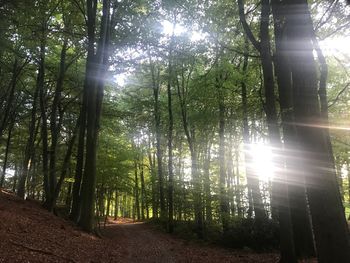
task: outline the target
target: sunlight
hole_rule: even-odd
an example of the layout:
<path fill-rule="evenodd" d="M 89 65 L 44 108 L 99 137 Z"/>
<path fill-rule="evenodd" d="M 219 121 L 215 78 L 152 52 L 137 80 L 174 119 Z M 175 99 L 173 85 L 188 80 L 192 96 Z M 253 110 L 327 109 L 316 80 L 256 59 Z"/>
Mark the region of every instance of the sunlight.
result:
<path fill-rule="evenodd" d="M 170 22 L 166 20 L 165 20 L 161 22 L 161 23 L 163 27 L 163 34 L 168 35 L 172 35 L 173 31 L 173 23 Z M 177 23 L 174 29 L 174 34 L 178 36 L 179 35 L 185 32 L 186 32 L 186 28 L 178 24 Z"/>
<path fill-rule="evenodd" d="M 125 73 L 121 73 L 123 74 L 118 74 L 113 76 L 114 78 L 114 82 L 119 86 L 123 87 L 125 85 L 126 79 L 127 77 Z"/>
<path fill-rule="evenodd" d="M 350 40 L 350 36 L 343 36 L 345 37 L 341 37 L 329 38 L 320 42 L 320 46 L 322 50 L 326 56 L 333 55 L 342 55 L 348 57 L 350 57 L 350 50 L 349 46 Z"/>
<path fill-rule="evenodd" d="M 262 143 L 255 143 L 257 144 L 252 144 L 250 145 L 250 149 L 252 157 L 252 162 L 251 166 L 255 173 L 258 177 L 260 181 L 267 182 L 273 178 L 274 169 L 272 161 L 272 153 L 270 148 L 266 145 Z"/>

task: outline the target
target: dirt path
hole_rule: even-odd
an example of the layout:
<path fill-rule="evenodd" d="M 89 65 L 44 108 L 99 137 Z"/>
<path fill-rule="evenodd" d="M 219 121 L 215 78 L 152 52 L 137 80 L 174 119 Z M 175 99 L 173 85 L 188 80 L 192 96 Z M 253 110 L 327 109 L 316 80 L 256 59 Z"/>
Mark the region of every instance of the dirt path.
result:
<path fill-rule="evenodd" d="M 230 251 L 216 247 L 206 246 L 200 246 L 196 244 L 191 244 L 184 240 L 179 239 L 165 233 L 161 232 L 150 225 L 142 223 L 134 223 L 131 221 L 125 221 L 121 222 L 113 222 L 107 226 L 102 232 L 104 236 L 114 242 L 118 242 L 122 249 L 122 253 L 123 257 L 120 262 L 136 263 L 137 262 L 164 262 L 168 263 L 177 262 L 249 262 L 277 262 L 278 259 L 276 254 L 257 254 L 250 251 Z"/>
<path fill-rule="evenodd" d="M 134 223 L 130 220 L 112 221 L 106 228 L 102 228 L 103 237 L 101 238 L 83 232 L 72 223 L 56 216 L 43 209 L 39 202 L 22 200 L 12 194 L 0 191 L 0 263 L 21 263 L 25 262 L 34 263 L 66 262 L 75 263 L 104 263 L 109 262 L 136 263 L 167 263 L 177 262 L 181 263 L 194 262 L 204 263 L 209 262 L 231 262 L 235 263 L 242 262 L 254 263 L 259 262 L 278 262 L 278 255 L 270 253 L 258 254 L 251 251 L 233 250 L 226 250 L 221 248 L 196 244 L 177 238 L 172 235 L 160 231 L 151 225 L 142 223 Z"/>
<path fill-rule="evenodd" d="M 176 262 L 175 258 L 174 249 L 175 242 L 167 238 L 163 234 L 156 231 L 149 226 L 142 223 L 125 222 L 121 223 L 110 224 L 102 231 L 104 236 L 109 238 L 121 245 L 126 262 Z"/>

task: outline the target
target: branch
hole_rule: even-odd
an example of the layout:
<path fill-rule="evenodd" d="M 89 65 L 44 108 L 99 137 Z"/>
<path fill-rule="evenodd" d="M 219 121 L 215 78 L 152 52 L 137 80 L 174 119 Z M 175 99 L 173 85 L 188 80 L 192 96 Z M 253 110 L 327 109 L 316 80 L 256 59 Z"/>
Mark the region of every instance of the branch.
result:
<path fill-rule="evenodd" d="M 343 88 L 332 101 L 328 106 L 328 108 L 329 108 L 335 105 L 335 104 L 338 100 L 342 93 L 344 93 L 346 89 L 350 86 L 350 82 L 346 84 L 344 88 L 343 86 Z"/>
<path fill-rule="evenodd" d="M 238 4 L 240 21 L 241 21 L 243 28 L 246 34 L 250 41 L 256 49 L 260 52 L 261 47 L 260 42 L 257 41 L 252 32 L 246 20 L 245 14 L 244 11 L 244 7 L 243 0 L 237 0 Z"/>
<path fill-rule="evenodd" d="M 315 27 L 315 31 L 316 31 L 322 27 L 323 25 L 327 23 L 332 16 L 331 16 L 334 11 L 334 10 L 337 5 L 339 0 L 333 1 L 335 0 L 333 0 L 328 7 L 319 20 Z M 327 13 L 329 13 L 325 20 L 323 22 L 323 20 Z"/>

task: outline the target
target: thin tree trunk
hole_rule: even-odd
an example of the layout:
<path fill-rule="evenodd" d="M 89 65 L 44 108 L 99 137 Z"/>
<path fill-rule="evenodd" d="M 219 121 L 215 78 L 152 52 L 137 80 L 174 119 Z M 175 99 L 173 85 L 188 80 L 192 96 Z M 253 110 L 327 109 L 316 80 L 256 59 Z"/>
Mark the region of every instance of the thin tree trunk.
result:
<path fill-rule="evenodd" d="M 66 38 L 61 51 L 60 61 L 60 65 L 58 77 L 53 101 L 51 109 L 50 122 L 51 141 L 49 161 L 49 172 L 50 184 L 51 198 L 46 200 L 48 202 L 47 206 L 50 211 L 53 209 L 52 203 L 56 201 L 53 201 L 56 190 L 55 188 L 57 179 L 56 178 L 56 156 L 58 140 L 59 135 L 62 121 L 60 117 L 59 121 L 58 118 L 57 113 L 59 105 L 61 101 L 61 94 L 63 89 L 63 85 L 65 69 L 65 65 L 67 46 L 68 42 Z"/>
<path fill-rule="evenodd" d="M 210 172 L 211 152 L 211 142 L 208 140 L 206 149 L 204 165 L 204 180 L 205 200 L 205 204 L 206 210 L 205 208 L 206 221 L 207 225 L 212 223 L 212 200 L 211 191 Z"/>
<path fill-rule="evenodd" d="M 167 85 L 168 105 L 169 124 L 168 131 L 168 188 L 168 232 L 171 233 L 174 231 L 174 199 L 174 186 L 173 155 L 173 130 L 174 122 L 173 118 L 172 99 L 171 87 L 172 79 L 172 62 L 171 64 L 172 56 L 172 48 L 173 44 L 174 30 L 176 23 L 174 21 L 173 30 L 173 34 L 171 38 L 170 46 L 169 50 L 168 81 Z"/>
<path fill-rule="evenodd" d="M 6 174 L 7 163 L 8 159 L 8 154 L 9 154 L 11 138 L 14 125 L 14 119 L 8 129 L 8 134 L 6 142 L 6 146 L 4 159 L 2 173 L 0 181 L 0 188 L 2 188 L 3 187 Z"/>
<path fill-rule="evenodd" d="M 2 138 L 3 132 L 5 129 L 7 125 L 10 114 L 11 109 L 13 102 L 17 80 L 19 74 L 18 69 L 18 59 L 16 56 L 15 58 L 12 72 L 12 76 L 10 84 L 9 94 L 7 99 L 5 108 L 1 119 L 0 120 L 0 139 Z"/>
<path fill-rule="evenodd" d="M 180 85 L 178 78 L 176 78 L 177 88 L 177 93 L 179 98 L 181 111 L 182 123 L 187 141 L 189 147 L 191 158 L 191 173 L 193 185 L 194 205 L 194 209 L 196 229 L 197 234 L 199 238 L 203 238 L 203 222 L 202 213 L 201 190 L 201 185 L 200 178 L 198 172 L 197 156 L 195 135 L 195 131 L 194 127 L 190 128 L 189 126 L 187 114 L 187 103 L 186 90 L 187 88 L 184 83 L 184 76 L 182 73 L 182 84 Z M 188 77 L 190 76 L 191 72 L 190 72 Z"/>
<path fill-rule="evenodd" d="M 119 203 L 118 195 L 118 191 L 119 190 L 115 189 L 115 200 L 114 215 L 114 220 L 116 221 L 118 218 L 118 214 L 119 210 L 118 207 L 119 209 L 118 201 Z"/>
<path fill-rule="evenodd" d="M 60 192 L 61 188 L 62 185 L 68 171 L 71 157 L 73 150 L 73 146 L 74 146 L 78 131 L 80 123 L 80 117 L 79 117 L 76 124 L 72 134 L 72 136 L 69 142 L 67 150 L 64 159 L 61 171 L 61 174 L 56 186 L 53 194 L 49 204 L 48 203 L 48 207 L 49 211 L 51 211 L 55 208 L 56 202 Z"/>
<path fill-rule="evenodd" d="M 145 185 L 144 172 L 144 168 L 143 159 L 142 162 L 140 165 L 140 170 L 141 188 L 141 216 L 142 220 L 145 220 L 145 208 L 146 206 L 147 214 L 148 216 L 148 210 L 146 196 Z"/>
<path fill-rule="evenodd" d="M 244 150 L 245 164 L 246 174 L 248 186 L 248 199 L 252 201 L 250 203 L 249 201 L 248 217 L 252 217 L 252 210 L 254 210 L 255 216 L 257 218 L 264 218 L 266 217 L 261 194 L 259 186 L 259 181 L 255 178 L 254 173 L 252 170 L 252 159 L 250 147 L 250 139 L 248 121 L 248 111 L 247 92 L 247 88 L 244 80 L 241 83 L 242 111 L 243 109 L 243 134 Z M 243 73 L 246 74 L 248 66 L 248 56 L 245 54 L 243 64 Z M 246 38 L 246 52 L 248 55 L 248 43 Z"/>
<path fill-rule="evenodd" d="M 29 126 L 29 134 L 28 139 L 26 145 L 24 156 L 22 167 L 20 168 L 21 172 L 19 175 L 17 189 L 17 195 L 23 199 L 25 195 L 25 186 L 30 166 L 30 161 L 32 154 L 34 144 L 35 140 L 35 129 L 37 109 L 37 103 L 39 95 L 40 87 L 42 85 L 44 78 L 44 74 L 43 70 L 44 70 L 43 64 L 44 60 L 44 51 L 45 45 L 41 42 L 41 56 L 39 64 L 39 68 L 37 76 L 36 87 L 33 96 L 32 108 L 31 113 L 31 120 Z M 44 180 L 44 188 L 46 186 Z"/>
<path fill-rule="evenodd" d="M 134 206 L 135 204 L 135 210 L 138 222 L 141 218 L 140 210 L 139 193 L 138 173 L 138 162 L 136 159 L 134 162 L 134 184 L 135 182 L 134 189 L 134 193 L 135 201 Z"/>
<path fill-rule="evenodd" d="M 226 185 L 226 170 L 225 163 L 226 165 L 225 156 L 225 113 L 224 96 L 222 88 L 220 83 L 218 77 L 216 77 L 216 87 L 218 95 L 219 117 L 219 164 L 220 174 L 219 178 L 220 200 L 220 207 L 221 219 L 223 230 L 223 234 L 226 235 L 229 229 L 229 208 L 227 196 Z"/>

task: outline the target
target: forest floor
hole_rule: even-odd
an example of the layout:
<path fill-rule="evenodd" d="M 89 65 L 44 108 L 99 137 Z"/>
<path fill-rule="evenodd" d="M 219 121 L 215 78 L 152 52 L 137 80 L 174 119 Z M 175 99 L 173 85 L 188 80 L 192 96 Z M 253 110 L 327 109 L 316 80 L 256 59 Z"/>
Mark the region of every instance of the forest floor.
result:
<path fill-rule="evenodd" d="M 101 230 L 102 238 L 87 234 L 80 230 L 72 223 L 56 216 L 43 209 L 37 201 L 24 201 L 9 193 L 0 191 L 0 262 L 101 262 L 202 262 L 278 262 L 278 253 L 256 253 L 250 250 L 228 250 L 221 248 L 188 241 L 181 239 L 160 231 L 152 225 L 128 220 L 111 221 Z"/>

